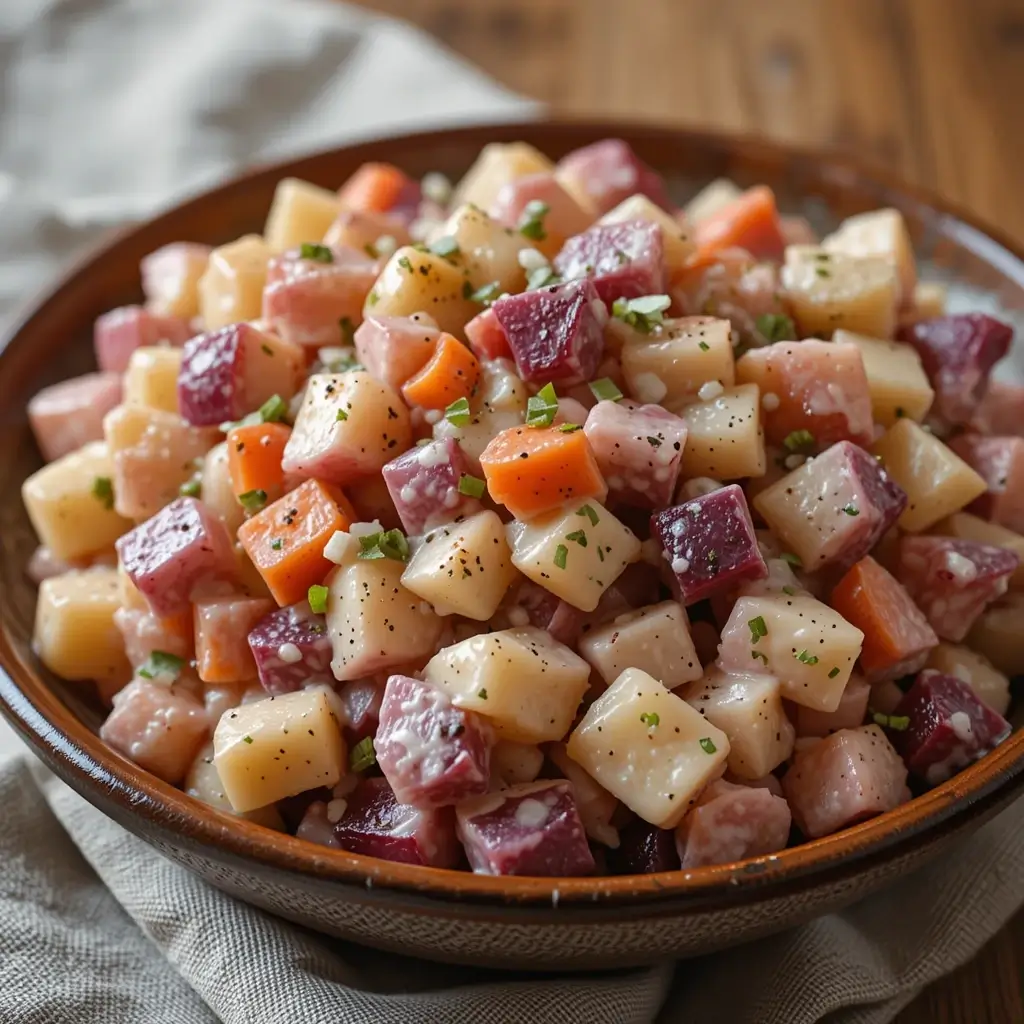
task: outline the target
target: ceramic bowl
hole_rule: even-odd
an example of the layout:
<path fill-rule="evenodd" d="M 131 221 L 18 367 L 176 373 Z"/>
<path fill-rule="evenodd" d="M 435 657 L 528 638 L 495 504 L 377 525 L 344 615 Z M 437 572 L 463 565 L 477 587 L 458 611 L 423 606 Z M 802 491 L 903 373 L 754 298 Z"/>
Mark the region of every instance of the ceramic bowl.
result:
<path fill-rule="evenodd" d="M 1024 784 L 1024 730 L 950 781 L 887 814 L 827 838 L 739 864 L 653 875 L 565 879 L 490 877 L 387 862 L 319 847 L 212 810 L 136 767 L 98 741 L 99 710 L 80 687 L 49 676 L 30 651 L 35 594 L 23 571 L 35 541 L 19 498 L 20 483 L 40 464 L 24 415 L 27 400 L 40 386 L 91 368 L 91 323 L 111 307 L 140 300 L 138 261 L 159 245 L 185 239 L 217 244 L 261 228 L 277 179 L 291 175 L 334 188 L 367 159 L 393 162 L 416 176 L 435 169 L 458 178 L 487 141 L 524 139 L 554 157 L 602 137 L 621 136 L 667 177 L 680 200 L 717 175 L 772 185 L 784 209 L 806 213 L 822 227 L 854 212 L 891 204 L 903 210 L 929 275 L 959 281 L 960 301 L 1017 317 L 1024 308 L 1024 257 L 1020 248 L 938 198 L 827 154 L 802 152 L 754 140 L 624 124 L 545 123 L 452 130 L 369 142 L 251 172 L 116 237 L 80 264 L 26 314 L 0 354 L 0 667 L 0 709 L 49 767 L 93 804 L 173 860 L 239 898 L 312 928 L 389 950 L 452 962 L 533 969 L 617 967 L 702 953 L 775 931 L 860 899 L 946 849 L 1017 795 Z"/>

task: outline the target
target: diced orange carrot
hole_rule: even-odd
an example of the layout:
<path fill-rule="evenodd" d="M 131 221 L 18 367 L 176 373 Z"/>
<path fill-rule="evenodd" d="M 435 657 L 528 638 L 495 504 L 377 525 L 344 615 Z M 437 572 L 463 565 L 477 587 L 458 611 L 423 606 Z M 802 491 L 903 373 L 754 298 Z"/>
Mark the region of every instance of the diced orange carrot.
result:
<path fill-rule="evenodd" d="M 433 356 L 420 371 L 406 382 L 401 391 L 408 404 L 427 409 L 442 410 L 457 399 L 470 397 L 476 390 L 479 384 L 481 373 L 480 363 L 469 349 L 450 334 L 442 332 L 438 339 Z"/>
<path fill-rule="evenodd" d="M 502 504 L 518 519 L 526 520 L 556 508 L 569 501 L 593 497 L 602 502 L 607 493 L 607 488 L 585 434 L 582 430 L 566 433 L 557 427 L 539 428 L 524 426 L 505 429 L 489 442 L 480 459 L 490 497 Z"/>
<path fill-rule="evenodd" d="M 227 434 L 228 467 L 234 493 L 239 495 L 256 490 L 263 490 L 272 501 L 280 495 L 283 489 L 284 472 L 282 466 L 283 450 L 292 430 L 280 422 L 235 426 Z"/>
<path fill-rule="evenodd" d="M 290 605 L 306 598 L 310 585 L 321 583 L 334 564 L 323 556 L 324 546 L 336 530 L 347 530 L 356 517 L 346 497 L 336 487 L 311 478 L 243 523 L 238 532 L 238 539 L 280 606 Z"/>
<path fill-rule="evenodd" d="M 890 573 L 871 557 L 867 556 L 855 564 L 843 577 L 832 591 L 829 604 L 845 619 L 865 633 L 859 662 L 862 670 L 871 680 L 894 678 L 896 674 L 907 674 L 920 668 L 929 649 L 938 643 L 936 635 L 906 590 Z"/>
<path fill-rule="evenodd" d="M 785 247 L 780 220 L 773 192 L 768 186 L 760 185 L 747 190 L 697 225 L 695 231 L 699 257 L 733 247 L 743 248 L 759 259 L 780 257 Z"/>
<path fill-rule="evenodd" d="M 342 206 L 350 210 L 384 213 L 389 211 L 397 205 L 404 192 L 412 197 L 418 186 L 403 172 L 391 164 L 370 162 L 362 165 L 339 189 L 338 196 Z"/>
<path fill-rule="evenodd" d="M 197 600 L 194 606 L 194 620 L 197 672 L 202 682 L 215 683 L 241 682 L 256 677 L 256 667 L 247 639 L 249 633 L 259 620 L 275 608 L 274 602 L 268 599 L 231 596 Z"/>

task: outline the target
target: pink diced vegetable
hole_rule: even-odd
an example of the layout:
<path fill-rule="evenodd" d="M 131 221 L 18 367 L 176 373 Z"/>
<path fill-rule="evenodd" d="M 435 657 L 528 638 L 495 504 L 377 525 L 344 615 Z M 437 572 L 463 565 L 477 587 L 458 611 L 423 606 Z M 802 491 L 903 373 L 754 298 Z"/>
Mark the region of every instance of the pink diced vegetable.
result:
<path fill-rule="evenodd" d="M 348 796 L 345 813 L 335 826 L 335 835 L 341 848 L 354 853 L 378 857 L 385 860 L 438 867 L 453 867 L 459 859 L 458 841 L 455 834 L 454 814 L 451 808 L 422 809 L 399 803 L 385 778 L 367 778 Z"/>
<path fill-rule="evenodd" d="M 984 314 L 973 313 L 926 319 L 901 329 L 898 338 L 911 344 L 920 355 L 923 367 L 936 393 L 933 411 L 949 425 L 967 424 L 978 408 L 986 392 L 992 367 L 1007 353 L 1013 337 L 1013 327 Z"/>
<path fill-rule="evenodd" d="M 40 390 L 30 401 L 28 407 L 29 421 L 38 446 L 45 460 L 52 461 L 80 448 L 89 442 L 103 439 L 103 417 L 122 400 L 122 375 L 115 372 L 95 372 L 64 381 Z"/>
<path fill-rule="evenodd" d="M 212 250 L 210 246 L 191 242 L 175 242 L 161 247 L 143 258 L 140 265 L 143 291 L 145 295 L 147 308 L 157 314 L 177 313 L 181 315 L 194 315 L 197 311 L 195 298 L 187 294 L 205 270 Z"/>
<path fill-rule="evenodd" d="M 479 873 L 495 875 L 567 876 L 591 874 L 595 865 L 577 809 L 571 783 L 564 780 L 524 783 L 497 793 L 466 800 L 456 808 L 458 833 L 472 868 Z"/>
<path fill-rule="evenodd" d="M 985 479 L 989 490 L 969 506 L 971 511 L 1017 533 L 1024 533 L 1024 438 L 1011 436 L 999 437 L 985 437 L 974 434 L 964 434 L 949 441 L 950 447 Z"/>
<path fill-rule="evenodd" d="M 961 769 L 989 753 L 1011 733 L 1011 724 L 982 702 L 968 684 L 961 679 L 927 668 L 920 673 L 895 710 L 893 717 L 903 730 L 892 732 L 893 739 L 912 774 L 931 786 L 944 782 Z M 908 718 L 909 723 L 899 721 Z"/>
<path fill-rule="evenodd" d="M 131 665 L 136 668 L 145 663 L 156 650 L 189 661 L 193 652 L 191 632 L 181 628 L 180 616 L 170 619 L 161 618 L 149 611 L 123 606 L 114 611 L 114 622 L 124 639 L 125 653 Z"/>
<path fill-rule="evenodd" d="M 113 697 L 113 709 L 100 728 L 100 738 L 141 767 L 171 784 L 180 783 L 207 737 L 208 721 L 204 706 L 186 691 L 174 686 L 165 686 L 142 679 L 135 679 Z"/>
<path fill-rule="evenodd" d="M 410 317 L 368 316 L 355 332 L 354 340 L 357 354 L 362 364 L 373 377 L 397 390 L 422 369 L 433 355 L 440 332 L 435 322 L 426 313 L 417 313 Z"/>
<path fill-rule="evenodd" d="M 772 853 L 784 848 L 787 844 L 792 820 L 790 809 L 785 799 L 774 795 L 768 789 L 736 785 L 719 779 L 709 785 L 676 829 L 677 844 L 682 869 L 732 862 Z"/>
<path fill-rule="evenodd" d="M 640 818 L 636 818 L 620 830 L 620 843 L 618 848 L 607 852 L 609 865 L 615 874 L 646 874 L 677 870 L 680 865 L 674 830 L 657 828 Z"/>
<path fill-rule="evenodd" d="M 222 522 L 201 501 L 184 496 L 164 507 L 151 518 L 118 539 L 116 546 L 123 568 L 157 615 L 167 616 L 188 606 L 194 588 L 200 583 L 213 578 L 230 579 L 235 576 L 236 567 L 231 540 Z"/>
<path fill-rule="evenodd" d="M 523 379 L 543 384 L 553 382 L 567 387 L 592 380 L 600 361 L 604 346 L 604 327 L 606 312 L 591 281 L 583 279 L 497 299 L 492 309 L 507 337 L 520 375 Z"/>
<path fill-rule="evenodd" d="M 542 203 L 548 208 L 542 219 L 543 228 L 546 238 L 538 240 L 545 241 L 549 237 L 564 239 L 585 231 L 592 221 L 588 215 L 560 184 L 552 173 L 543 172 L 519 177 L 503 185 L 489 211 L 492 218 L 511 228 L 516 228 L 528 205 L 532 203 Z"/>
<path fill-rule="evenodd" d="M 333 684 L 331 669 L 332 647 L 323 616 L 314 614 L 305 601 L 298 604 L 272 611 L 259 620 L 249 633 L 247 638 L 263 689 L 272 695 L 279 695 L 297 690 L 310 683 L 323 682 Z"/>
<path fill-rule="evenodd" d="M 355 248 L 374 258 L 390 254 L 386 250 L 390 248 L 388 239 L 396 248 L 410 243 L 411 238 L 408 232 L 408 216 L 364 210 L 345 209 L 340 213 L 324 235 L 323 244 L 332 249 L 337 249 L 342 246 Z"/>
<path fill-rule="evenodd" d="M 881 729 L 876 724 L 854 729 L 843 729 L 797 753 L 793 765 L 783 778 L 783 788 L 797 825 L 807 837 L 817 838 L 890 810 L 909 799 L 909 791 L 906 786 L 907 769 Z"/>
<path fill-rule="evenodd" d="M 350 738 L 354 741 L 373 735 L 377 730 L 383 698 L 384 687 L 371 679 L 359 679 L 346 682 L 338 686 L 337 695 L 344 712 L 343 724 Z"/>
<path fill-rule="evenodd" d="M 461 477 L 473 475 L 473 470 L 459 443 L 450 437 L 412 448 L 385 465 L 382 473 L 406 534 L 419 535 L 462 516 L 470 516 L 481 510 L 480 500 L 459 491 Z"/>
<path fill-rule="evenodd" d="M 823 737 L 843 729 L 854 729 L 864 722 L 872 687 L 862 675 L 854 673 L 849 680 L 841 698 L 838 708 L 831 713 L 802 705 L 795 705 L 795 724 L 797 737 Z"/>
<path fill-rule="evenodd" d="M 638 157 L 627 142 L 620 139 L 606 139 L 570 152 L 557 165 L 557 174 L 560 180 L 572 182 L 576 191 L 587 196 L 594 205 L 598 214 L 607 212 L 624 200 L 637 193 L 645 195 L 661 208 L 671 212 L 673 208 L 661 177 Z"/>
<path fill-rule="evenodd" d="M 94 329 L 94 345 L 97 363 L 101 371 L 123 373 L 127 368 L 131 355 L 137 348 L 157 346 L 163 342 L 180 348 L 195 333 L 189 321 L 179 317 L 159 316 L 140 306 L 128 306 L 112 310 L 97 319 Z"/>
<path fill-rule="evenodd" d="M 524 578 L 508 595 L 502 606 L 508 624 L 513 627 L 531 625 L 542 629 L 558 642 L 573 647 L 578 640 L 584 620 L 585 614 L 547 590 Z"/>
<path fill-rule="evenodd" d="M 484 361 L 502 358 L 512 359 L 512 351 L 509 346 L 508 339 L 492 308 L 487 308 L 467 323 L 465 327 L 466 339 L 477 358 Z"/>
<path fill-rule="evenodd" d="M 662 232 L 659 226 L 642 219 L 606 225 L 595 225 L 583 233 L 569 239 L 552 262 L 555 269 L 565 280 L 589 278 L 602 301 L 609 306 L 618 298 L 631 298 L 662 293 L 664 289 L 664 261 Z"/>
<path fill-rule="evenodd" d="M 899 562 L 896 574 L 940 638 L 957 642 L 963 639 L 986 606 L 1006 592 L 1010 578 L 1016 570 L 1019 562 L 1017 555 L 1007 549 L 953 538 L 933 536 L 903 536 L 900 542 Z"/>
<path fill-rule="evenodd" d="M 732 484 L 655 514 L 651 519 L 651 531 L 661 545 L 683 604 L 690 605 L 715 593 L 733 588 L 742 581 L 767 577 L 767 567 L 760 552 L 744 494 L 740 485 Z"/>
<path fill-rule="evenodd" d="M 487 792 L 490 770 L 490 752 L 494 741 L 493 732 L 486 720 L 476 713 L 455 707 L 446 692 L 431 684 L 404 675 L 392 675 L 387 681 L 380 713 L 380 725 L 374 740 L 377 762 L 399 801 L 421 807 L 438 807 Z"/>
<path fill-rule="evenodd" d="M 249 632 L 276 604 L 270 599 L 232 595 L 197 599 L 194 604 L 194 616 L 197 672 L 201 680 L 208 683 L 242 682 L 256 677 L 257 670 L 248 641 Z"/>
<path fill-rule="evenodd" d="M 976 412 L 970 424 L 971 429 L 985 435 L 1024 437 L 1024 386 L 997 381 L 991 381 L 983 402 Z"/>
<path fill-rule="evenodd" d="M 804 216 L 780 216 L 780 225 L 785 245 L 817 245 L 819 241 L 819 236 L 809 221 Z"/>
<path fill-rule="evenodd" d="M 687 431 L 686 421 L 657 405 L 641 405 L 628 401 L 614 402 L 605 400 L 598 403 L 588 414 L 584 428 L 601 472 L 607 482 L 611 499 L 650 509 L 658 509 L 670 504 L 678 480 Z"/>

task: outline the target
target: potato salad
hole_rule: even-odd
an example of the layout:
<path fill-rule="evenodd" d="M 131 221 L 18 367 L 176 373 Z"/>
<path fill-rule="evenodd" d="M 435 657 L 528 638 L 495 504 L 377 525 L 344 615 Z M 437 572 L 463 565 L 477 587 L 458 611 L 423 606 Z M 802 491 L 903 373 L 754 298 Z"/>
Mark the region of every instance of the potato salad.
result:
<path fill-rule="evenodd" d="M 28 411 L 45 466 L 23 483 L 23 500 L 41 543 L 29 567 L 39 586 L 34 650 L 52 673 L 94 688 L 107 713 L 99 734 L 117 753 L 215 809 L 337 849 L 408 863 L 502 875 L 563 876 L 689 869 L 767 855 L 886 813 L 988 754 L 1009 735 L 1010 678 L 1024 671 L 1024 388 L 989 380 L 1012 343 L 1012 327 L 984 313 L 947 314 L 941 287 L 919 280 L 908 229 L 897 209 L 858 213 L 821 238 L 804 219 L 780 215 L 772 190 L 717 181 L 680 209 L 628 144 L 611 138 L 554 161 L 524 143 L 488 145 L 460 183 L 368 163 L 333 191 L 294 178 L 280 181 L 263 230 L 212 248 L 181 240 L 141 261 L 142 304 L 111 310 L 95 322 L 96 371 L 39 392 Z"/>

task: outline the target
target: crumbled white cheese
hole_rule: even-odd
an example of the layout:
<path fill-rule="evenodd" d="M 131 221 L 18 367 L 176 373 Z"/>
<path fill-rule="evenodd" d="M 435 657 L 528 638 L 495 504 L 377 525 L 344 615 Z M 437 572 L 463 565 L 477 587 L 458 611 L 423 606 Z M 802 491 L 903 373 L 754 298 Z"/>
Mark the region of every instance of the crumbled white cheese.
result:
<path fill-rule="evenodd" d="M 335 531 L 325 546 L 323 553 L 325 558 L 334 563 L 340 565 L 344 563 L 355 543 L 352 535 L 341 531 Z"/>
<path fill-rule="evenodd" d="M 541 801 L 531 798 L 521 800 L 515 811 L 515 820 L 517 824 L 525 828 L 537 828 L 545 822 L 549 815 L 549 810 Z"/>
<path fill-rule="evenodd" d="M 690 566 L 690 562 L 685 558 L 681 557 L 677 557 L 670 563 L 672 571 L 677 574 L 681 574 L 687 572 Z"/>
<path fill-rule="evenodd" d="M 716 380 L 703 383 L 698 391 L 698 398 L 702 401 L 710 401 L 719 397 L 724 393 L 724 388 L 721 382 Z"/>
<path fill-rule="evenodd" d="M 344 815 L 347 808 L 347 800 L 340 798 L 336 798 L 327 802 L 326 807 L 326 816 L 328 821 L 332 824 L 336 824 Z"/>
<path fill-rule="evenodd" d="M 724 485 L 720 482 L 709 477 L 696 477 L 685 482 L 681 490 L 681 497 L 691 500 L 719 489 Z"/>
<path fill-rule="evenodd" d="M 798 453 L 794 453 L 787 456 L 784 461 L 785 468 L 791 470 L 798 468 L 806 462 L 808 456 Z"/>
<path fill-rule="evenodd" d="M 374 520 L 370 522 L 358 522 L 351 525 L 348 532 L 353 537 L 371 536 L 374 534 L 382 532 L 383 528 L 378 520 Z"/>
<path fill-rule="evenodd" d="M 519 251 L 517 259 L 520 267 L 529 273 L 548 267 L 550 262 L 539 250 L 529 247 Z"/>
<path fill-rule="evenodd" d="M 668 389 L 664 382 L 655 374 L 648 372 L 637 374 L 634 385 L 637 398 L 646 403 L 658 403 L 666 396 Z"/>
<path fill-rule="evenodd" d="M 976 564 L 968 558 L 950 549 L 945 558 L 946 567 L 959 581 L 968 582 L 974 580 L 978 572 Z"/>
<path fill-rule="evenodd" d="M 301 650 L 293 643 L 287 642 L 280 645 L 277 650 L 277 655 L 280 660 L 287 664 L 296 664 L 302 660 L 302 655 Z"/>
<path fill-rule="evenodd" d="M 450 463 L 450 456 L 447 447 L 443 444 L 430 444 L 423 446 L 420 450 L 417 458 L 420 465 L 427 469 Z"/>
<path fill-rule="evenodd" d="M 778 409 L 780 405 L 780 400 L 778 395 L 773 392 L 766 392 L 762 397 L 762 406 L 765 410 L 770 412 Z"/>

